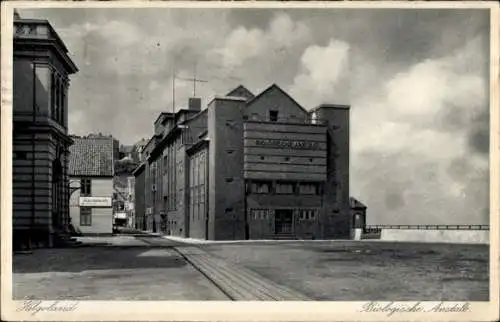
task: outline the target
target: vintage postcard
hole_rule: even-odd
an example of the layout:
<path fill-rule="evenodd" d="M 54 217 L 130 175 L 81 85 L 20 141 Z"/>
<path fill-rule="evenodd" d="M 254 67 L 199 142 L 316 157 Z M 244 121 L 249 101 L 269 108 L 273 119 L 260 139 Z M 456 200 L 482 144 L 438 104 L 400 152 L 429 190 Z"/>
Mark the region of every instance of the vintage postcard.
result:
<path fill-rule="evenodd" d="M 13 321 L 390 321 L 494 321 L 499 319 L 498 247 L 499 189 L 499 6 L 494 2 L 284 2 L 76 1 L 40 2 L 7 1 L 2 3 L 1 108 L 1 170 L 2 320 Z"/>

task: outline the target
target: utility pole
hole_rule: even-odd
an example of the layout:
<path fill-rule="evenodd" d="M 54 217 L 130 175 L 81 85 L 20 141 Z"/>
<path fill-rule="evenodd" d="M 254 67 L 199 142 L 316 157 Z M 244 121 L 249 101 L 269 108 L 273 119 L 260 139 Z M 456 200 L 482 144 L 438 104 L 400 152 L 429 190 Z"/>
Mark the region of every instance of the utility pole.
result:
<path fill-rule="evenodd" d="M 172 113 L 175 113 L 175 84 L 176 74 L 175 63 L 174 61 L 173 70 L 172 87 Z"/>

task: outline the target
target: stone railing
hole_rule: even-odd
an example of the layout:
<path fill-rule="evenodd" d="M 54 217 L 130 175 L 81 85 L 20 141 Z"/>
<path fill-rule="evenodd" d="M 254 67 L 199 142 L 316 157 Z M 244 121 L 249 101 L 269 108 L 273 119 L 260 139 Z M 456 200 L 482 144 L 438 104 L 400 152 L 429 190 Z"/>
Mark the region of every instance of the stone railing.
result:
<path fill-rule="evenodd" d="M 487 225 L 366 225 L 365 230 L 369 231 L 369 230 L 392 229 L 404 229 L 409 230 L 407 229 L 424 230 L 489 230 L 491 226 Z"/>
<path fill-rule="evenodd" d="M 13 34 L 14 38 L 36 38 L 51 39 L 52 37 L 49 27 L 46 23 L 42 22 L 33 22 L 17 21 L 14 23 Z"/>

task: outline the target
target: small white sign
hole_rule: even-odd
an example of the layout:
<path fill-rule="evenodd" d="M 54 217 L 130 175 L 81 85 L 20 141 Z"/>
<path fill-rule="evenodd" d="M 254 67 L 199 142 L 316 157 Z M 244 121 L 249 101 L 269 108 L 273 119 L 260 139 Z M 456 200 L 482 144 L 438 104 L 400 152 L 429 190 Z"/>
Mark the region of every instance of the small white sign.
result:
<path fill-rule="evenodd" d="M 119 213 L 115 213 L 115 218 L 118 219 L 127 219 L 127 214 L 124 212 L 117 212 Z"/>
<path fill-rule="evenodd" d="M 110 197 L 80 197 L 79 201 L 79 205 L 81 206 L 88 207 L 112 207 L 112 198 Z"/>

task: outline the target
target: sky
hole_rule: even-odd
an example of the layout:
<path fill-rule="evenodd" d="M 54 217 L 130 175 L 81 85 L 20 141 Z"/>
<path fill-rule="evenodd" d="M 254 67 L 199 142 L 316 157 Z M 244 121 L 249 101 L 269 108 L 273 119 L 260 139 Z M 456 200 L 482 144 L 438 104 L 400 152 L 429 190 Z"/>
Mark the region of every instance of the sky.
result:
<path fill-rule="evenodd" d="M 350 194 L 368 206 L 367 224 L 488 224 L 489 205 L 489 11 L 466 9 L 213 9 L 19 9 L 21 17 L 48 19 L 65 43 L 80 71 L 71 77 L 69 97 L 69 128 L 72 133 L 82 135 L 92 132 L 111 134 L 127 145 L 152 135 L 152 124 L 160 112 L 172 111 L 172 77 L 174 69 L 178 78 L 190 78 L 194 76 L 207 82 L 197 84 L 196 95 L 202 97 L 204 106 L 216 95 L 224 95 L 240 83 L 256 94 L 275 82 L 308 110 L 322 103 L 350 104 L 351 108 L 350 167 Z M 193 95 L 193 82 L 177 80 L 175 84 L 175 100 L 177 108 L 186 106 L 188 97 Z"/>

